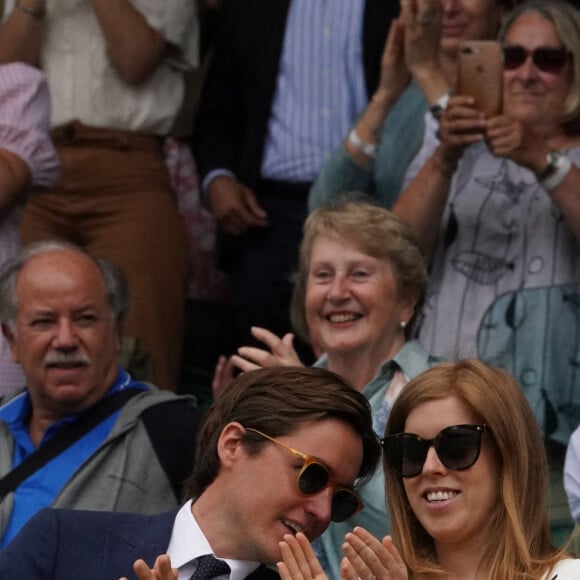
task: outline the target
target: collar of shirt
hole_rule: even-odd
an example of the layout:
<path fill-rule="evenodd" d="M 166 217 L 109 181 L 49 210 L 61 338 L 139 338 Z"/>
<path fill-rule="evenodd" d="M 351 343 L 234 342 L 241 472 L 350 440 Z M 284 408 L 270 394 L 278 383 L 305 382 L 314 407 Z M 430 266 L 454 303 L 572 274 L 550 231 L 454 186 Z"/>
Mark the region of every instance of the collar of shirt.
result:
<path fill-rule="evenodd" d="M 0 408 L 0 421 L 4 422 L 8 427 L 18 445 L 25 450 L 25 454 L 30 454 L 36 449 L 29 437 L 28 430 L 28 422 L 31 412 L 31 407 L 30 396 L 26 390 L 9 401 Z M 105 396 L 109 396 L 114 393 L 129 388 L 136 388 L 144 390 L 148 388 L 145 384 L 132 381 L 131 376 L 123 369 L 120 366 L 115 382 Z M 75 420 L 79 414 L 68 416 L 52 424 L 46 431 L 39 445 L 41 445 L 54 436 L 61 428 Z"/>
<path fill-rule="evenodd" d="M 167 552 L 171 559 L 172 566 L 179 570 L 178 580 L 188 580 L 195 570 L 195 559 L 204 555 L 213 554 L 213 550 L 192 513 L 192 500 L 188 500 L 182 507 L 176 516 Z M 229 580 L 243 580 L 261 564 L 255 562 L 220 558 L 230 566 L 231 572 L 229 576 Z M 225 575 L 217 578 L 228 578 Z"/>
<path fill-rule="evenodd" d="M 400 369 L 408 380 L 427 369 L 430 365 L 431 358 L 416 340 L 412 340 L 405 343 L 392 359 L 387 360 L 382 363 L 372 381 L 367 384 L 362 392 L 368 400 L 370 399 L 391 380 L 395 371 Z M 314 363 L 313 367 L 327 368 L 328 362 L 326 352 Z"/>

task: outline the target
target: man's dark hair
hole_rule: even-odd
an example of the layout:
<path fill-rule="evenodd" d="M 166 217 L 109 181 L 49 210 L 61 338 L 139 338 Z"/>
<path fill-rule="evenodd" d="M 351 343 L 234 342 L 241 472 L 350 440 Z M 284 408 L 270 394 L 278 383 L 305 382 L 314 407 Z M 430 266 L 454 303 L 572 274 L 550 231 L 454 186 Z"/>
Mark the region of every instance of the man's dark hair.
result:
<path fill-rule="evenodd" d="M 236 378 L 220 396 L 208 412 L 198 433 L 194 472 L 186 484 L 186 498 L 198 498 L 219 474 L 220 462 L 217 451 L 218 440 L 225 426 L 232 422 L 239 422 L 242 426 L 259 430 L 273 437 L 277 437 L 291 434 L 305 422 L 329 419 L 336 419 L 350 426 L 360 436 L 363 447 L 363 459 L 358 475 L 360 483 L 372 475 L 380 457 L 380 445 L 373 430 L 370 406 L 366 398 L 339 376 L 324 369 L 308 367 L 277 367 L 246 372 Z M 242 441 L 250 453 L 257 453 L 268 441 L 247 432 Z"/>

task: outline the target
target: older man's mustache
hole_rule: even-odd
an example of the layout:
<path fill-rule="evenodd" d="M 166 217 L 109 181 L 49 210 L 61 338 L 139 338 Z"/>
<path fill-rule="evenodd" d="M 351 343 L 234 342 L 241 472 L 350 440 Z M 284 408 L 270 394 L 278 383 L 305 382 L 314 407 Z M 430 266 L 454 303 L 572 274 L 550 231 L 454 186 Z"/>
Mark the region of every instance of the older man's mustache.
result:
<path fill-rule="evenodd" d="M 56 366 L 71 366 L 88 365 L 92 362 L 89 356 L 85 354 L 76 352 L 70 353 L 57 352 L 50 352 L 44 359 L 43 363 L 45 368 Z"/>

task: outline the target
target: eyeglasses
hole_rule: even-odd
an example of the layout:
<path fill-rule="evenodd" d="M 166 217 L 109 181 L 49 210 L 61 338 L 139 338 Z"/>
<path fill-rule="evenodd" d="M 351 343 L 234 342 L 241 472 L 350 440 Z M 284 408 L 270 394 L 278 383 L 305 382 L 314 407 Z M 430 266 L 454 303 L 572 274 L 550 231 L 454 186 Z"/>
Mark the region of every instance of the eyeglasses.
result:
<path fill-rule="evenodd" d="M 246 430 L 257 434 L 287 450 L 304 462 L 297 479 L 298 488 L 301 494 L 306 496 L 315 495 L 327 487 L 332 487 L 333 493 L 331 508 L 331 520 L 335 522 L 341 522 L 351 517 L 359 511 L 363 509 L 364 505 L 357 494 L 351 489 L 341 485 L 333 480 L 327 467 L 315 458 L 297 450 L 256 429 L 246 427 Z"/>
<path fill-rule="evenodd" d="M 552 74 L 558 74 L 572 56 L 566 47 L 560 47 L 556 48 L 550 47 L 540 47 L 530 51 L 519 45 L 507 45 L 503 47 L 504 70 L 514 70 L 522 66 L 530 55 L 534 64 L 540 71 Z"/>
<path fill-rule="evenodd" d="M 444 429 L 435 437 L 431 439 L 424 439 L 413 433 L 399 433 L 388 436 L 381 440 L 383 451 L 390 469 L 405 478 L 415 477 L 421 473 L 430 447 L 434 446 L 439 460 L 448 468 L 456 471 L 469 469 L 477 460 L 480 454 L 482 434 L 489 430 L 485 425 L 462 424 L 448 427 Z"/>

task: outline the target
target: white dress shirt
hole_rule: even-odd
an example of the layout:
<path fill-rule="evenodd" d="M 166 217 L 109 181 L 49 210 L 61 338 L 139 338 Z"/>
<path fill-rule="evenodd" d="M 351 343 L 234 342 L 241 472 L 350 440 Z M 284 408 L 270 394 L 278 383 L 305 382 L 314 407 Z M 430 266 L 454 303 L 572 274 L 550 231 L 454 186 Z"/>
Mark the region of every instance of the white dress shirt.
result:
<path fill-rule="evenodd" d="M 179 511 L 175 520 L 167 552 L 171 559 L 172 566 L 178 569 L 179 573 L 178 580 L 189 580 L 197 565 L 195 559 L 204 555 L 213 554 L 213 550 L 192 513 L 192 500 L 188 500 Z M 231 574 L 217 577 L 216 580 L 242 580 L 261 565 L 256 562 L 219 558 L 229 565 L 231 570 Z"/>
<path fill-rule="evenodd" d="M 190 0 L 128 0 L 131 4 L 167 42 L 177 47 L 179 56 L 168 56 L 149 78 L 137 85 L 131 85 L 122 78 L 109 57 L 105 38 L 91 3 L 84 0 L 47 0 L 46 32 L 41 55 L 41 68 L 46 74 L 52 99 L 52 127 L 76 120 L 97 127 L 140 132 L 164 136 L 169 132 L 181 107 L 185 91 L 184 71 L 198 65 L 199 25 L 195 1 Z M 15 0 L 6 0 L 6 13 L 13 8 Z"/>

